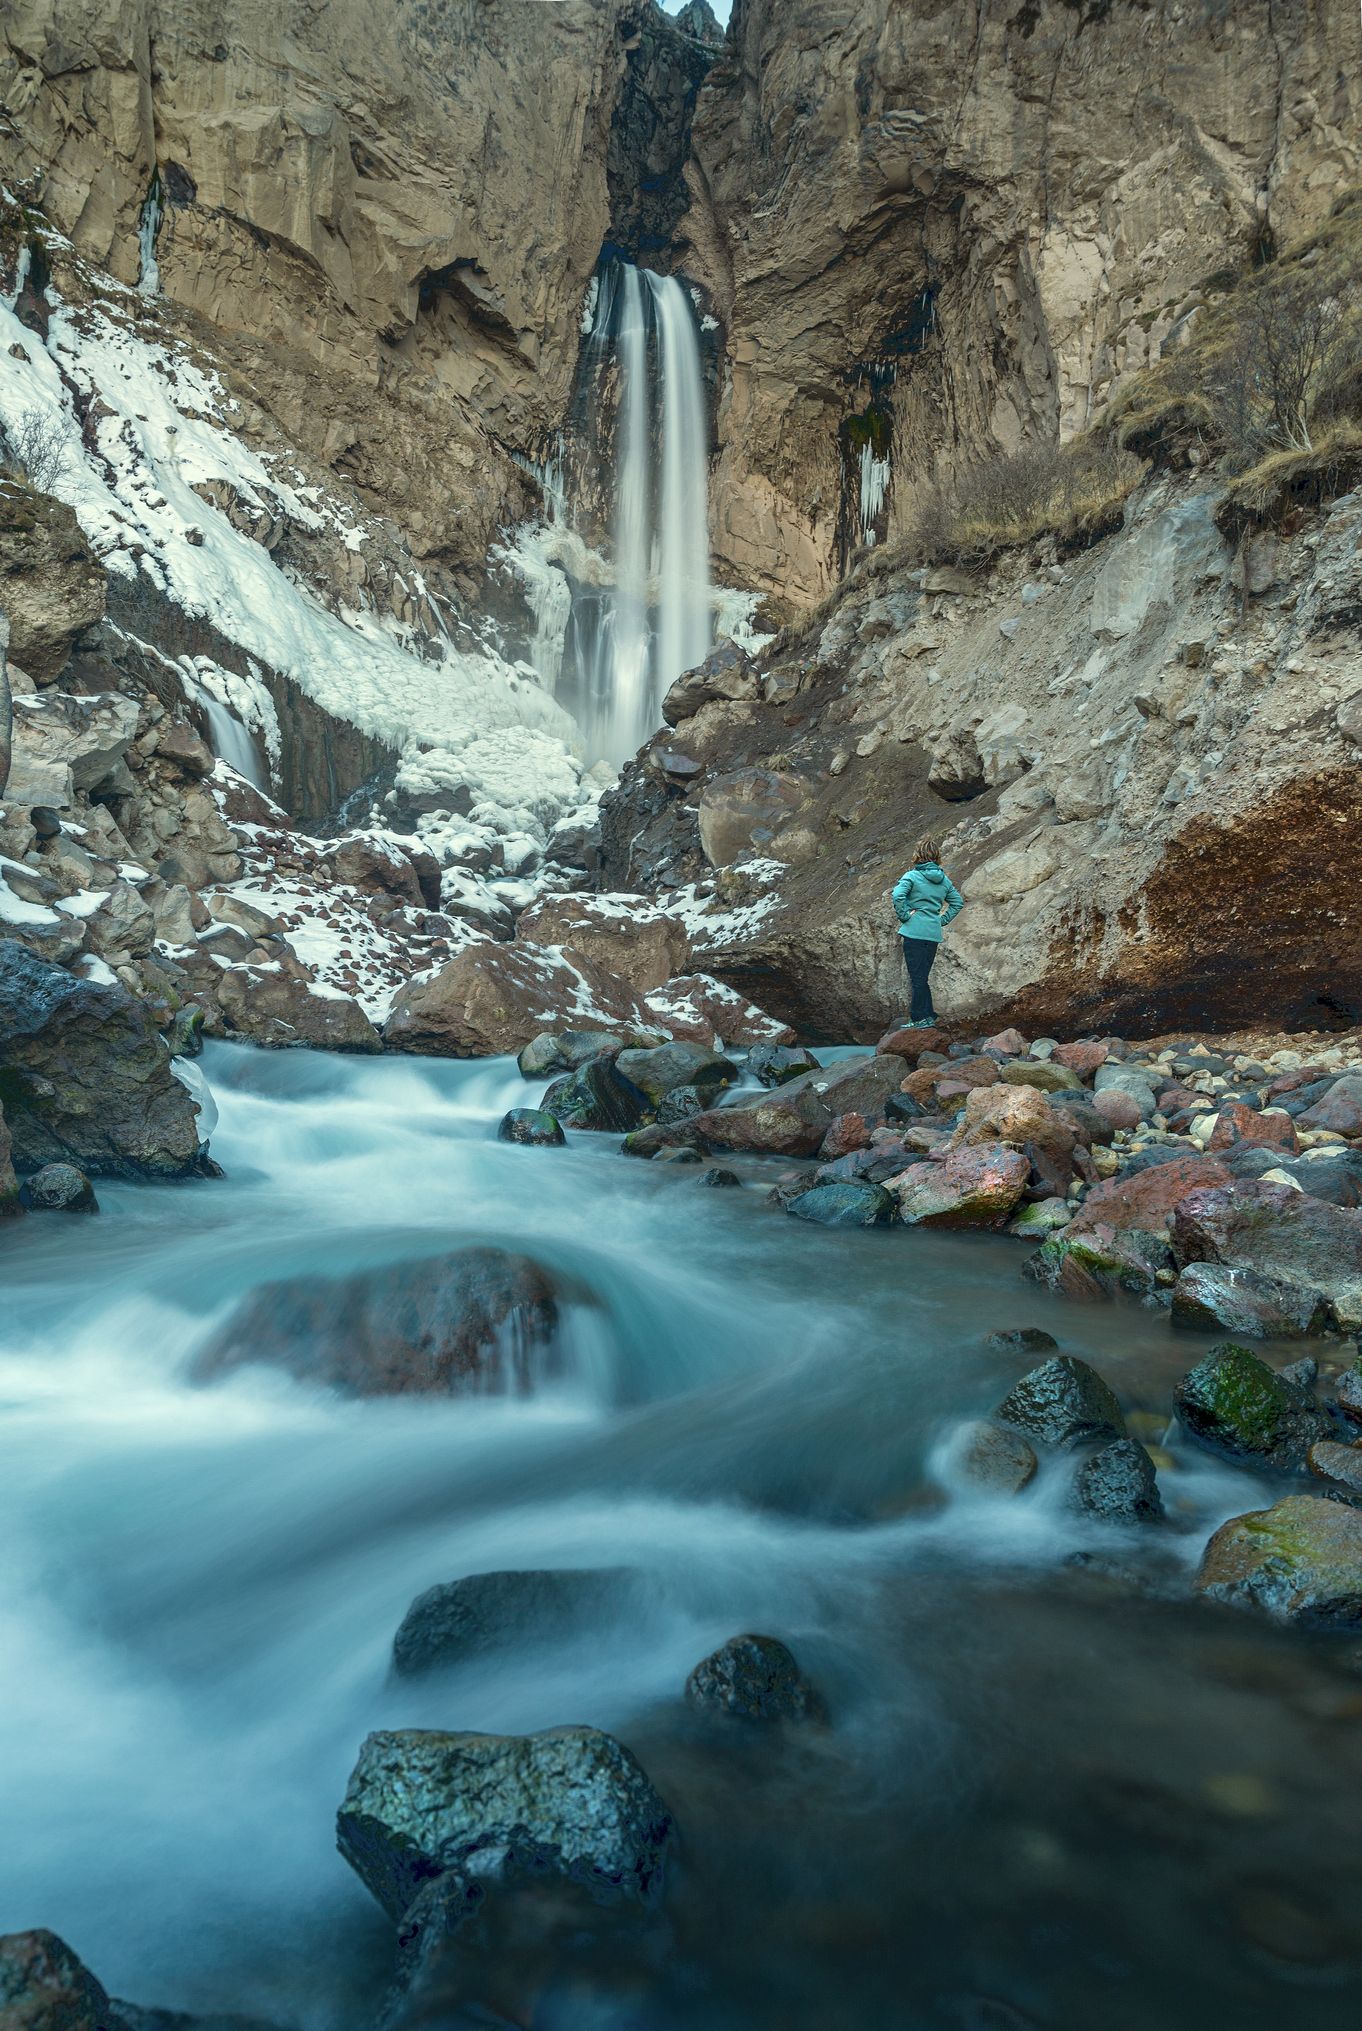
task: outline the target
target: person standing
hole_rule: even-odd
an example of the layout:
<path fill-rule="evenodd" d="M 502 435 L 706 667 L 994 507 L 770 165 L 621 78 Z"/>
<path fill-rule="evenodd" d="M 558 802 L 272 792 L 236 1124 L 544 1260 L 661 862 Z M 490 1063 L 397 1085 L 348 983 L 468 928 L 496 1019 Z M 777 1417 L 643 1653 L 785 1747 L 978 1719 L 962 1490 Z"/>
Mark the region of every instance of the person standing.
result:
<path fill-rule="evenodd" d="M 894 886 L 891 897 L 898 921 L 905 963 L 911 986 L 910 1027 L 931 1027 L 937 1022 L 928 979 L 940 946 L 943 931 L 963 907 L 964 899 L 940 867 L 938 840 L 927 835 L 917 842 L 913 863 Z"/>

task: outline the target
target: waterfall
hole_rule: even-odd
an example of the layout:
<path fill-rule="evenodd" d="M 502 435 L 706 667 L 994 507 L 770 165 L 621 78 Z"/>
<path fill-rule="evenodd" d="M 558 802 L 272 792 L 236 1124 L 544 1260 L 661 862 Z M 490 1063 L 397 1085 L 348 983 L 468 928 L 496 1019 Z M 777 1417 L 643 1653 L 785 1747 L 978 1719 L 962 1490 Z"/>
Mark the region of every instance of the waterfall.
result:
<path fill-rule="evenodd" d="M 200 688 L 199 697 L 207 717 L 212 744 L 216 754 L 257 790 L 268 794 L 270 785 L 253 738 L 243 722 L 205 688 Z"/>
<path fill-rule="evenodd" d="M 656 533 L 660 603 L 658 666 L 660 696 L 675 678 L 704 659 L 713 641 L 707 512 L 706 430 L 698 343 L 691 307 L 679 280 L 645 271 L 660 337 L 659 375 L 662 403 L 660 506 Z"/>
<path fill-rule="evenodd" d="M 559 695 L 580 724 L 591 757 L 618 764 L 630 758 L 661 724 L 661 699 L 678 676 L 704 659 L 713 645 L 714 599 L 709 570 L 707 419 L 696 318 L 682 281 L 615 260 L 604 266 L 588 294 L 589 325 L 582 360 L 583 406 L 580 423 L 589 493 L 605 502 L 610 554 L 602 557 L 572 525 L 573 500 L 561 466 L 546 528 L 525 533 L 511 557 L 535 621 L 529 656 L 542 681 Z"/>

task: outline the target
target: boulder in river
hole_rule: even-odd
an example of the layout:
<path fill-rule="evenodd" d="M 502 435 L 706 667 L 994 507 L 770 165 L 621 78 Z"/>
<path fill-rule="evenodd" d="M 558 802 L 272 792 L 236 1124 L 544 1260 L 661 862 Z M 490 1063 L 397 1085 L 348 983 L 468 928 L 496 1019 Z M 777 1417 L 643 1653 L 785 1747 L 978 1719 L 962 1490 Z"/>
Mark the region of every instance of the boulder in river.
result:
<path fill-rule="evenodd" d="M 1362 1355 L 1338 1379 L 1335 1390 L 1335 1401 L 1338 1411 L 1353 1423 L 1362 1424 Z"/>
<path fill-rule="evenodd" d="M 554 1083 L 543 1097 L 543 1108 L 565 1126 L 579 1129 L 624 1132 L 639 1126 L 648 1111 L 648 1098 L 618 1071 L 616 1059 L 607 1053 L 588 1059 L 573 1074 Z"/>
<path fill-rule="evenodd" d="M 697 1182 L 703 1186 L 715 1188 L 726 1188 L 741 1187 L 742 1181 L 738 1174 L 727 1168 L 716 1166 L 711 1166 L 702 1172 Z"/>
<path fill-rule="evenodd" d="M 962 1117 L 952 1136 L 953 1148 L 989 1143 L 1004 1143 L 1020 1148 L 1028 1146 L 1049 1156 L 1062 1170 L 1065 1185 L 1072 1174 L 1072 1154 L 1081 1133 L 1076 1120 L 1051 1105 L 1045 1094 L 1028 1086 L 1002 1085 L 991 1088 L 975 1088 L 967 1094 Z"/>
<path fill-rule="evenodd" d="M 1172 1250 L 1180 1267 L 1197 1260 L 1246 1269 L 1319 1292 L 1329 1302 L 1341 1326 L 1355 1330 L 1362 1322 L 1362 1213 L 1327 1203 L 1291 1186 L 1259 1179 L 1230 1182 L 1218 1189 L 1197 1189 L 1185 1195 L 1174 1210 Z"/>
<path fill-rule="evenodd" d="M 771 1636 L 744 1633 L 729 1640 L 694 1667 L 685 1686 L 686 1702 L 697 1711 L 748 1721 L 827 1720 L 825 1701 L 800 1668 L 787 1646 Z"/>
<path fill-rule="evenodd" d="M 1125 1419 L 1116 1397 L 1102 1377 L 1086 1363 L 1074 1356 L 1058 1355 L 1037 1366 L 1019 1380 L 993 1413 L 997 1419 L 1050 1445 L 1066 1447 L 1086 1441 L 1126 1437 Z"/>
<path fill-rule="evenodd" d="M 328 1384 L 350 1395 L 522 1392 L 559 1371 L 559 1312 L 554 1283 L 532 1259 L 493 1247 L 471 1247 L 416 1261 L 394 1263 L 341 1278 L 307 1277 L 265 1284 L 249 1295 L 199 1358 L 197 1372 L 203 1378 L 256 1361 L 280 1366 L 304 1381 Z"/>
<path fill-rule="evenodd" d="M 744 1068 L 748 1076 L 766 1088 L 775 1087 L 818 1069 L 817 1061 L 809 1051 L 803 1048 L 768 1043 L 756 1045 L 747 1055 Z"/>
<path fill-rule="evenodd" d="M 575 1070 L 589 1059 L 602 1055 L 616 1055 L 626 1047 L 626 1039 L 623 1034 L 601 1031 L 582 1032 L 569 1030 L 557 1033 L 542 1032 L 525 1045 L 518 1055 L 518 1068 L 526 1079 L 539 1079 Z"/>
<path fill-rule="evenodd" d="M 1010 1496 L 1018 1494 L 1034 1480 L 1039 1464 L 1034 1448 L 1021 1432 L 991 1419 L 973 1422 L 961 1433 L 952 1455 L 953 1474 L 972 1488 L 987 1495 Z"/>
<path fill-rule="evenodd" d="M 393 1670 L 398 1677 L 408 1677 L 456 1665 L 471 1657 L 516 1644 L 561 1638 L 628 1599 L 634 1572 L 626 1567 L 586 1569 L 514 1570 L 472 1574 L 428 1589 L 412 1602 L 393 1640 Z"/>
<path fill-rule="evenodd" d="M 1211 1598 L 1256 1609 L 1278 1620 L 1325 1629 L 1362 1628 L 1362 1512 L 1342 1502 L 1309 1495 L 1293 1495 L 1265 1510 L 1249 1513 L 1226 1522 L 1208 1541 L 1196 1582 L 1197 1591 Z"/>
<path fill-rule="evenodd" d="M 1307 1464 L 1312 1474 L 1345 1490 L 1351 1495 L 1362 1496 L 1362 1440 L 1350 1444 L 1322 1438 L 1312 1445 L 1307 1456 Z"/>
<path fill-rule="evenodd" d="M 608 1734 L 587 1726 L 565 1726 L 530 1735 L 511 1736 L 404 1729 L 372 1733 L 363 1745 L 337 1818 L 338 1848 L 391 1918 L 399 1921 L 424 1883 L 446 1871 L 475 1873 L 478 1853 L 503 1847 L 514 1838 L 526 1838 L 555 1857 L 564 1874 L 585 1878 L 600 1888 L 645 1897 L 657 1892 L 674 1832 L 672 1816 L 632 1753 Z"/>
<path fill-rule="evenodd" d="M 101 1984 L 59 1936 L 43 1928 L 0 1936 L 0 2026 L 5 2031 L 122 2031 L 121 2021 Z"/>
<path fill-rule="evenodd" d="M 788 1156 L 813 1156 L 817 1151 L 834 1117 L 820 1096 L 803 1079 L 746 1103 L 705 1110 L 690 1125 L 704 1145 L 716 1149 Z"/>
<path fill-rule="evenodd" d="M 1073 1481 L 1072 1500 L 1075 1508 L 1102 1521 L 1121 1524 L 1147 1523 L 1161 1520 L 1164 1513 L 1154 1463 L 1144 1447 L 1131 1438 L 1116 1439 L 1094 1451 L 1080 1465 Z"/>
<path fill-rule="evenodd" d="M 564 1146 L 566 1139 L 562 1127 L 556 1116 L 545 1109 L 513 1108 L 503 1116 L 498 1126 L 497 1137 L 499 1141 L 520 1145 L 545 1147 Z"/>
<path fill-rule="evenodd" d="M 1199 1443 L 1232 1459 L 1256 1460 L 1285 1471 L 1301 1468 L 1311 1444 L 1331 1432 L 1331 1421 L 1308 1388 L 1277 1373 L 1249 1349 L 1232 1341 L 1212 1349 L 1175 1387 L 1177 1415 L 1184 1429 Z"/>
<path fill-rule="evenodd" d="M 25 1179 L 20 1189 L 20 1201 L 29 1211 L 58 1211 L 78 1213 L 98 1213 L 99 1207 L 89 1176 L 72 1164 L 58 1162 L 45 1165 Z"/>
<path fill-rule="evenodd" d="M 815 1224 L 836 1227 L 876 1227 L 890 1224 L 895 1216 L 895 1200 L 883 1187 L 871 1182 L 846 1179 L 835 1179 L 817 1183 L 788 1200 L 785 1209 L 791 1216 Z"/>
<path fill-rule="evenodd" d="M 996 1330 L 986 1335 L 983 1344 L 988 1348 L 1007 1353 L 1032 1354 L 1058 1352 L 1058 1343 L 1050 1333 L 1035 1327 Z"/>
<path fill-rule="evenodd" d="M 914 1165 L 888 1181 L 887 1188 L 896 1199 L 903 1224 L 947 1227 L 994 1228 L 1002 1226 L 1025 1191 L 1030 1175 L 1030 1161 L 1020 1152 L 1002 1143 L 987 1142 L 950 1152 L 944 1159 Z"/>
<path fill-rule="evenodd" d="M 123 987 L 87 980 L 39 958 L 12 939 L 0 939 L 0 1062 L 3 1066 L 3 1100 L 16 1169 L 29 1172 L 53 1161 L 71 1162 L 93 1175 L 170 1177 L 214 1173 L 200 1140 L 198 1110 L 171 1068 L 170 1054 L 149 1011 Z"/>
<path fill-rule="evenodd" d="M 649 1048 L 630 1048 L 620 1053 L 616 1061 L 617 1072 L 655 1105 L 678 1089 L 695 1089 L 711 1101 L 722 1088 L 737 1078 L 737 1065 L 721 1053 L 694 1043 L 672 1042 Z"/>
<path fill-rule="evenodd" d="M 1228 1332 L 1249 1337 L 1295 1337 L 1325 1332 L 1332 1322 L 1331 1307 L 1318 1291 L 1263 1275 L 1255 1271 L 1199 1262 L 1188 1264 L 1179 1275 L 1172 1294 L 1172 1323 L 1195 1330 Z"/>

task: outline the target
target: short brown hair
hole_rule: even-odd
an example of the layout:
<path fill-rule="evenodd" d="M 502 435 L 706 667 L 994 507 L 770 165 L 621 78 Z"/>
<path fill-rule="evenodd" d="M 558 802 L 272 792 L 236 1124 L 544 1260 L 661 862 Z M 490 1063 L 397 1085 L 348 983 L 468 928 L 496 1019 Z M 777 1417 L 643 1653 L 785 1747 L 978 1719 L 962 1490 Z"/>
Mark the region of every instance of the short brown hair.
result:
<path fill-rule="evenodd" d="M 930 862 L 940 863 L 940 841 L 934 835 L 925 835 L 918 840 L 914 850 L 914 864 L 920 865 Z"/>

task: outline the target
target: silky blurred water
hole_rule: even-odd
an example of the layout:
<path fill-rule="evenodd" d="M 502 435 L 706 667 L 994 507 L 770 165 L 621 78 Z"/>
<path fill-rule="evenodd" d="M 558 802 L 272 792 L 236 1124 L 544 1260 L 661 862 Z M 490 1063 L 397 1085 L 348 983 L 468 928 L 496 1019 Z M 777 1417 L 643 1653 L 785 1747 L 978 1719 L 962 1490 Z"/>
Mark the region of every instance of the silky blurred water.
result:
<path fill-rule="evenodd" d="M 1151 1538 L 1080 1523 L 1057 1470 L 1010 1503 L 950 1489 L 950 1433 L 994 1404 L 1029 1361 L 981 1345 L 995 1327 L 1040 1324 L 1101 1369 L 1129 1407 L 1161 1412 L 1197 1351 L 1140 1308 L 1067 1309 L 1020 1279 L 1021 1253 L 1007 1241 L 813 1230 L 766 1207 L 759 1162 L 743 1192 L 702 1188 L 695 1169 L 621 1161 L 613 1139 L 576 1135 L 562 1151 L 496 1143 L 500 1112 L 531 1097 L 512 1064 L 350 1059 L 213 1046 L 202 1063 L 221 1115 L 212 1146 L 226 1179 L 193 1187 L 100 1185 L 100 1218 L 31 1217 L 1 1231 L 0 1930 L 46 1924 L 64 1935 L 116 1994 L 180 2008 L 250 2011 L 317 2030 L 368 2023 L 389 1973 L 392 1929 L 333 1849 L 333 1816 L 363 1734 L 385 1724 L 520 1730 L 585 1720 L 619 1732 L 642 1757 L 683 1827 L 670 1971 L 619 2026 L 1073 2027 L 1331 2026 L 1360 1996 L 1362 1686 L 1349 1645 L 1305 1642 L 1176 1597 L 1212 1526 L 1273 1496 L 1267 1484 L 1178 1448 L 1162 1478 L 1171 1521 Z M 241 1296 L 267 1280 L 423 1257 L 471 1241 L 529 1253 L 568 1289 L 566 1377 L 530 1398 L 344 1400 L 256 1365 L 206 1387 L 192 1378 L 193 1357 Z M 390 1639 L 413 1595 L 434 1582 L 493 1568 L 625 1565 L 645 1584 L 572 1635 L 526 1643 L 426 1682 L 388 1683 Z M 749 1627 L 783 1636 L 827 1693 L 828 1735 L 739 1752 L 696 1734 L 679 1699 L 688 1669 L 721 1639 Z M 1171 1599 L 1110 1582 L 1103 1557 L 1156 1573 Z"/>

